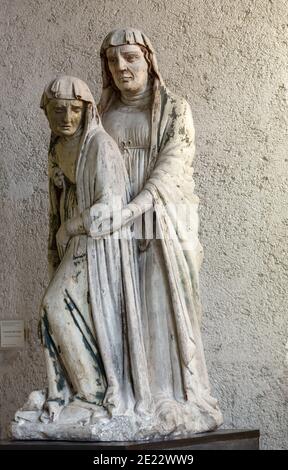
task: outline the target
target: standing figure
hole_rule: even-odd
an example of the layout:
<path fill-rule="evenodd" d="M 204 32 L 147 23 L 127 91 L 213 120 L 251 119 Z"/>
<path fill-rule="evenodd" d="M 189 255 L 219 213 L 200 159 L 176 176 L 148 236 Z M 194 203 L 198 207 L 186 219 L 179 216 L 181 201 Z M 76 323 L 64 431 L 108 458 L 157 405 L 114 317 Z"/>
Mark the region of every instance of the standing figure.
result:
<path fill-rule="evenodd" d="M 12 429 L 13 437 L 20 439 L 107 439 L 103 430 L 113 418 L 136 412 L 138 416 L 146 415 L 151 406 L 145 348 L 141 324 L 141 311 L 138 296 L 139 288 L 136 252 L 129 226 L 121 228 L 122 213 L 131 198 L 128 178 L 122 156 L 115 142 L 103 129 L 92 94 L 85 83 L 75 77 L 61 76 L 47 85 L 42 96 L 41 105 L 48 119 L 51 131 L 51 138 L 48 158 L 50 202 L 48 256 L 51 279 L 41 303 L 41 317 L 39 329 L 44 348 L 48 381 L 47 390 L 32 392 L 26 404 L 16 414 Z M 98 221 L 103 217 L 113 221 L 114 234 L 106 233 Z M 111 440 L 121 438 L 118 428 Z"/>
<path fill-rule="evenodd" d="M 123 156 L 130 181 L 131 200 L 125 211 L 123 224 L 133 221 L 138 230 L 137 257 L 141 311 L 141 318 L 148 368 L 149 387 L 157 418 L 164 431 L 179 430 L 186 432 L 198 432 L 214 429 L 222 423 L 222 416 L 215 399 L 211 397 L 200 331 L 201 311 L 198 274 L 202 259 L 202 249 L 198 239 L 198 199 L 194 192 L 192 161 L 194 154 L 194 129 L 190 107 L 185 100 L 171 93 L 165 86 L 158 69 L 154 50 L 147 36 L 135 29 L 119 29 L 109 33 L 102 43 L 101 52 L 103 87 L 101 99 L 98 107 L 104 128 L 115 140 Z"/>

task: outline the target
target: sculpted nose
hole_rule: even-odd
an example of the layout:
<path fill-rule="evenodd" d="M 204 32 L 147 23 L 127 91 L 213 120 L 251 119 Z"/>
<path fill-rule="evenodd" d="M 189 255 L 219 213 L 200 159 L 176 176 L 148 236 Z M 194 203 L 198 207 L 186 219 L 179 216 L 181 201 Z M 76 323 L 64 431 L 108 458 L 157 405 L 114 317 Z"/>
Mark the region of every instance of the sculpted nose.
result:
<path fill-rule="evenodd" d="M 120 71 L 126 70 L 127 69 L 127 65 L 125 60 L 124 58 L 120 56 L 118 60 L 118 67 Z"/>
<path fill-rule="evenodd" d="M 66 108 L 64 115 L 64 122 L 66 123 L 70 122 L 71 116 L 71 110 L 70 112 L 69 108 Z"/>

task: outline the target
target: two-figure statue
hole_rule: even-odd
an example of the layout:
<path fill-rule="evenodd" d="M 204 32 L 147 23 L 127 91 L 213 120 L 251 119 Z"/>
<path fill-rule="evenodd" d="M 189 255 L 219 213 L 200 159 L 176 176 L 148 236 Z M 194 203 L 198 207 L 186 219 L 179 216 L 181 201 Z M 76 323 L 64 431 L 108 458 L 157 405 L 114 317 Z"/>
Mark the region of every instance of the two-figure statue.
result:
<path fill-rule="evenodd" d="M 77 78 L 65 76 L 55 79 L 45 88 L 41 102 L 52 132 L 49 154 L 49 186 L 50 204 L 49 263 L 51 280 L 41 304 L 40 333 L 44 347 L 48 378 L 48 390 L 33 392 L 22 409 L 17 412 L 12 427 L 13 437 L 23 439 L 34 438 L 104 440 L 128 440 L 187 434 L 212 430 L 223 422 L 215 399 L 211 398 L 200 332 L 201 311 L 198 274 L 202 259 L 202 249 L 198 239 L 198 200 L 194 193 L 192 161 L 194 153 L 194 130 L 190 108 L 186 101 L 167 90 L 158 69 L 154 51 L 148 38 L 138 30 L 126 29 L 109 32 L 101 47 L 103 89 L 98 110 L 88 86 Z"/>

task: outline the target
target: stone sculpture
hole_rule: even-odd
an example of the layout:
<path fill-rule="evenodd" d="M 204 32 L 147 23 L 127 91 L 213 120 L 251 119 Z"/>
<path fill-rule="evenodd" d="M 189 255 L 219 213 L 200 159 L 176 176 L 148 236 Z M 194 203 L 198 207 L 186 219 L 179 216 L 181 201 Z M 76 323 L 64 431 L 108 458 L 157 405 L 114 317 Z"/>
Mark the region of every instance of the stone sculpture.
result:
<path fill-rule="evenodd" d="M 198 199 L 194 193 L 192 161 L 194 154 L 194 128 L 189 104 L 166 88 L 158 69 L 155 53 L 148 38 L 138 30 L 126 29 L 109 32 L 101 47 L 103 90 L 97 110 L 89 88 L 81 80 L 71 77 L 59 77 L 46 87 L 40 105 L 45 111 L 52 131 L 49 155 L 50 230 L 49 241 L 49 260 L 51 281 L 42 301 L 40 329 L 45 352 L 49 389 L 33 392 L 22 409 L 17 412 L 11 428 L 14 438 L 106 440 L 130 440 L 182 435 L 213 430 L 223 422 L 216 400 L 211 397 L 200 332 L 201 309 L 198 276 L 202 258 L 202 249 L 198 239 Z"/>

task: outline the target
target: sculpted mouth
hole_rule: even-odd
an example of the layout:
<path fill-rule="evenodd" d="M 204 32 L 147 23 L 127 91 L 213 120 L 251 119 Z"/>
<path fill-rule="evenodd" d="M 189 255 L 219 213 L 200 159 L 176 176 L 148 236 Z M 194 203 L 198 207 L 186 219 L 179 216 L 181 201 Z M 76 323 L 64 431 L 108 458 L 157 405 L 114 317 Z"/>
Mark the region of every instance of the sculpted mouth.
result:
<path fill-rule="evenodd" d="M 125 81 L 130 80 L 134 77 L 130 76 L 120 76 L 119 79 L 121 81 Z"/>

